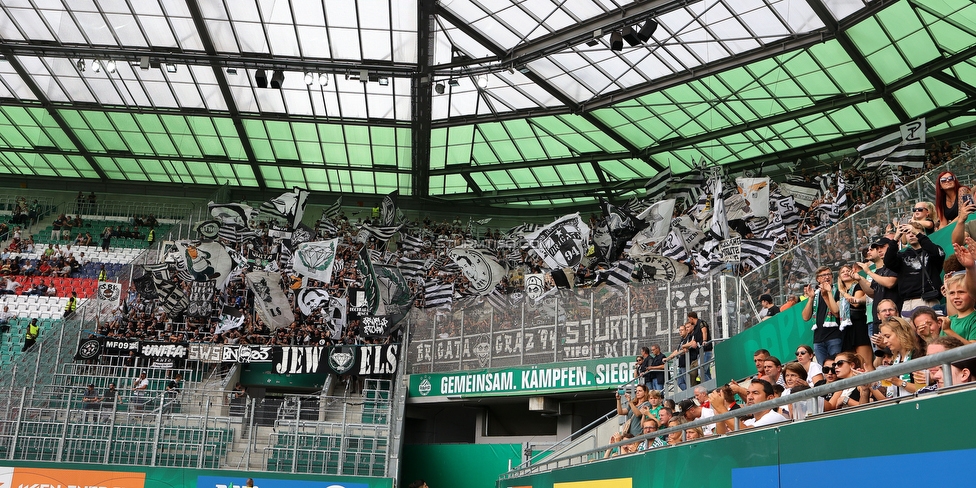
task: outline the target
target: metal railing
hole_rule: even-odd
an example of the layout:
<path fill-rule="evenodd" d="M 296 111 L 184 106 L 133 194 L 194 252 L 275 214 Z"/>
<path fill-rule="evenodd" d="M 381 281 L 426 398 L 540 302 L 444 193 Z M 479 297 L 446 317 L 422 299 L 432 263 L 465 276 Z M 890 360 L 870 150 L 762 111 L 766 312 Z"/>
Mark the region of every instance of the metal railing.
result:
<path fill-rule="evenodd" d="M 733 411 L 707 418 L 684 423 L 678 426 L 661 429 L 651 434 L 642 435 L 568 456 L 557 457 L 537 464 L 519 467 L 501 475 L 499 479 L 509 479 L 592 462 L 603 459 L 606 450 L 646 440 L 650 441 L 656 437 L 665 438 L 672 433 L 681 432 L 683 437 L 686 430 L 735 419 L 737 431 L 725 435 L 734 435 L 740 432 L 740 418 L 780 407 L 816 399 L 830 393 L 885 380 L 901 375 L 941 366 L 946 387 L 935 392 L 943 392 L 952 385 L 948 364 L 957 361 L 976 356 L 976 344 L 970 344 L 965 346 L 934 354 L 884 368 L 846 378 L 761 403 L 740 408 Z M 912 402 L 920 396 L 913 394 L 867 405 L 879 407 L 907 400 Z M 813 408 L 806 410 L 806 416 L 793 421 L 806 421 L 822 413 L 818 408 L 818 402 L 812 402 Z M 770 426 L 776 428 L 788 425 L 789 421 Z M 715 435 L 703 438 L 704 442 L 721 436 Z M 851 409 L 842 409 L 842 413 Z"/>

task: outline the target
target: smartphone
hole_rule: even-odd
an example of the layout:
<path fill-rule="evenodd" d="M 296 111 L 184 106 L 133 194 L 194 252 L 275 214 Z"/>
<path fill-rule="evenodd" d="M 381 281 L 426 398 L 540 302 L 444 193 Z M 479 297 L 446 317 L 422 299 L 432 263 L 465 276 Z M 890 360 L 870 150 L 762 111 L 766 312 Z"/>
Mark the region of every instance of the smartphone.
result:
<path fill-rule="evenodd" d="M 621 396 L 624 396 L 626 393 L 625 389 L 621 388 L 620 387 L 617 391 L 617 394 Z"/>
<path fill-rule="evenodd" d="M 965 194 L 962 196 L 962 200 L 965 205 L 971 205 L 974 203 L 974 199 L 972 195 L 970 194 Z"/>

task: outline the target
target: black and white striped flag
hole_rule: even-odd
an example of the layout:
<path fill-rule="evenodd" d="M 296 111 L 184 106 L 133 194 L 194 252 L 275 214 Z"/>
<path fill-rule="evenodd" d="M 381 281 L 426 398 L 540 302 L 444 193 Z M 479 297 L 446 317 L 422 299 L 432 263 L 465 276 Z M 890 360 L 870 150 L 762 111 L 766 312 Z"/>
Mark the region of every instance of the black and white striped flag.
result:
<path fill-rule="evenodd" d="M 419 253 L 424 251 L 427 246 L 422 238 L 411 234 L 401 233 L 399 241 L 402 246 L 404 251 L 408 252 Z"/>
<path fill-rule="evenodd" d="M 266 220 L 270 220 L 282 222 L 290 229 L 294 229 L 302 220 L 310 191 L 295 186 L 290 192 L 283 193 L 278 197 L 262 203 L 259 209 L 259 218 Z"/>
<path fill-rule="evenodd" d="M 788 228 L 792 228 L 801 222 L 801 217 L 796 208 L 795 198 L 792 196 L 784 196 L 778 192 L 774 192 L 771 196 L 770 201 L 775 204 L 775 209 L 774 213 L 779 215 L 783 225 Z"/>
<path fill-rule="evenodd" d="M 405 278 L 412 281 L 415 281 L 423 278 L 427 271 L 428 267 L 428 260 L 422 259 L 415 259 L 401 258 L 398 263 L 398 267 Z"/>
<path fill-rule="evenodd" d="M 846 183 L 843 177 L 842 172 L 838 171 L 837 176 L 837 185 L 838 185 L 836 198 L 830 207 L 828 216 L 831 224 L 837 223 L 848 209 L 849 205 L 846 188 Z"/>
<path fill-rule="evenodd" d="M 322 221 L 339 217 L 341 210 L 342 200 L 342 196 L 339 196 L 335 202 L 328 207 L 323 210 L 321 218 Z"/>
<path fill-rule="evenodd" d="M 510 306 L 509 296 L 502 292 L 502 290 L 496 287 L 491 293 L 486 296 L 488 303 L 496 310 L 500 312 L 505 312 L 511 310 L 511 304 Z"/>
<path fill-rule="evenodd" d="M 881 165 L 906 166 L 917 168 L 922 168 L 925 162 L 926 120 L 923 116 L 923 118 L 901 125 L 898 130 L 873 141 L 857 147 L 858 154 L 866 162 L 869 167 L 875 167 Z"/>
<path fill-rule="evenodd" d="M 506 234 L 510 236 L 520 236 L 534 232 L 543 227 L 545 225 L 539 224 L 522 223 L 521 225 L 511 228 Z"/>
<path fill-rule="evenodd" d="M 249 228 L 235 224 L 229 223 L 222 223 L 218 229 L 218 238 L 227 241 L 237 243 L 243 242 L 257 237 L 257 233 Z"/>
<path fill-rule="evenodd" d="M 611 268 L 605 271 L 598 272 L 598 281 L 603 282 L 612 289 L 619 292 L 626 288 L 632 280 L 632 277 L 635 265 L 634 261 L 629 259 L 623 259 L 615 262 Z"/>
<path fill-rule="evenodd" d="M 758 238 L 760 239 L 741 239 L 740 262 L 750 266 L 754 269 L 759 267 L 766 263 L 772 255 L 775 244 L 775 239 Z"/>
<path fill-rule="evenodd" d="M 338 235 L 339 229 L 337 225 L 331 220 L 324 219 L 319 222 L 318 229 L 318 233 L 324 236 L 329 237 L 334 237 Z"/>
<path fill-rule="evenodd" d="M 787 230 L 782 219 L 778 213 L 772 213 L 765 230 L 764 229 L 760 237 L 772 239 L 775 241 L 786 241 L 788 237 Z"/>
<path fill-rule="evenodd" d="M 363 224 L 360 229 L 366 232 L 371 236 L 381 241 L 388 241 L 395 234 L 396 234 L 401 227 L 401 225 L 391 226 L 377 226 L 375 227 L 368 224 Z"/>
<path fill-rule="evenodd" d="M 662 248 L 662 255 L 675 260 L 683 262 L 689 258 L 687 247 L 683 236 L 679 228 L 672 228 L 665 240 L 664 240 Z"/>
<path fill-rule="evenodd" d="M 686 208 L 694 204 L 704 192 L 704 188 L 706 180 L 702 173 L 694 170 L 693 172 L 685 174 L 675 179 L 672 178 L 665 194 L 665 197 L 683 201 Z"/>
<path fill-rule="evenodd" d="M 659 172 L 645 183 L 644 187 L 646 191 L 645 198 L 649 203 L 651 203 L 664 197 L 665 191 L 672 177 L 672 171 L 669 167 Z"/>
<path fill-rule="evenodd" d="M 443 283 L 435 281 L 431 281 L 424 285 L 424 293 L 423 308 L 449 307 L 453 301 L 454 289 L 453 283 Z"/>

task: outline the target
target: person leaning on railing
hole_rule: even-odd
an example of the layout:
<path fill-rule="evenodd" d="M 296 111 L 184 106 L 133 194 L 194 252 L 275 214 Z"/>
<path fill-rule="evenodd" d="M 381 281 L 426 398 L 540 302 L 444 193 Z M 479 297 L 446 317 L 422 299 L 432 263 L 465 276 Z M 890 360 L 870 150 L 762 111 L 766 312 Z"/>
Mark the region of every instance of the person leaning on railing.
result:
<path fill-rule="evenodd" d="M 787 421 L 786 417 L 772 410 L 768 409 L 755 413 L 752 419 L 744 420 L 737 428 L 735 419 L 726 419 L 715 424 L 715 433 L 721 435 L 739 429 L 759 427 Z M 747 407 L 775 398 L 774 391 L 772 384 L 764 380 L 753 380 L 749 387 L 746 402 Z M 722 415 L 729 411 L 725 396 L 720 389 L 712 392 L 709 396 L 709 402 L 716 415 Z"/>

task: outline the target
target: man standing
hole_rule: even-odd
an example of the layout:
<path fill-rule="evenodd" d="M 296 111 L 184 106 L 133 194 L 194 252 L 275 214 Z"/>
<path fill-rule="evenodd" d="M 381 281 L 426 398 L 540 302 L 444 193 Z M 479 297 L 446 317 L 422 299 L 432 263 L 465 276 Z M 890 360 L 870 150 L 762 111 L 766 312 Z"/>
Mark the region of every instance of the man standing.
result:
<path fill-rule="evenodd" d="M 31 348 L 35 344 L 37 339 L 39 335 L 39 327 L 37 324 L 38 318 L 33 318 L 27 328 L 25 335 L 25 342 L 22 348 L 22 352 L 25 352 Z"/>
<path fill-rule="evenodd" d="M 699 364 L 703 366 L 699 370 L 699 376 L 702 383 L 711 379 L 710 369 L 711 367 L 710 362 L 713 356 L 713 347 L 709 325 L 706 321 L 699 319 L 697 312 L 692 311 L 687 314 L 688 321 L 694 328 L 698 337 L 700 337 L 699 342 L 701 349 Z"/>
<path fill-rule="evenodd" d="M 647 359 L 646 364 L 646 368 L 645 379 L 646 383 L 651 390 L 662 390 L 664 387 L 664 378 L 665 358 L 658 344 L 653 344 L 650 349 L 650 354 Z"/>
<path fill-rule="evenodd" d="M 761 309 L 758 313 L 760 320 L 765 320 L 770 318 L 780 312 L 780 308 L 774 305 L 772 296 L 768 294 L 764 294 L 760 296 L 760 305 Z"/>
<path fill-rule="evenodd" d="M 139 377 L 135 379 L 132 389 L 135 400 L 133 403 L 140 409 L 143 407 L 147 400 L 145 396 L 147 392 L 149 384 L 149 381 L 145 372 L 141 372 Z"/>
<path fill-rule="evenodd" d="M 3 310 L 0 314 L 0 333 L 5 333 L 9 332 L 9 320 L 15 316 L 9 311 L 9 306 L 4 306 Z"/>
<path fill-rule="evenodd" d="M 839 312 L 839 292 L 833 289 L 833 278 L 831 270 L 825 266 L 821 266 L 816 271 L 816 286 L 808 285 L 803 288 L 808 299 L 802 312 L 802 317 L 805 322 L 814 317 L 814 347 L 817 360 L 822 363 L 826 358 L 841 352 L 843 341 L 843 335 L 840 329 Z"/>
<path fill-rule="evenodd" d="M 97 415 L 93 412 L 99 410 L 101 398 L 97 394 L 94 384 L 89 384 L 86 389 L 83 398 L 83 409 L 85 412 L 83 421 L 88 423 L 89 413 L 92 413 L 92 419 Z"/>
<path fill-rule="evenodd" d="M 688 367 L 688 363 L 692 363 L 698 358 L 700 339 L 691 323 L 687 322 L 680 327 L 679 332 L 682 336 L 679 348 L 670 354 L 665 361 L 677 357 L 678 361 L 676 384 L 679 390 L 683 390 L 687 388 L 688 384 L 687 373 Z"/>

